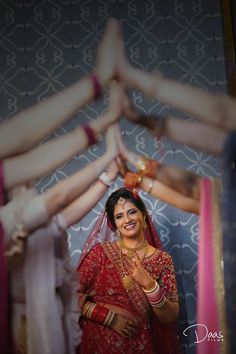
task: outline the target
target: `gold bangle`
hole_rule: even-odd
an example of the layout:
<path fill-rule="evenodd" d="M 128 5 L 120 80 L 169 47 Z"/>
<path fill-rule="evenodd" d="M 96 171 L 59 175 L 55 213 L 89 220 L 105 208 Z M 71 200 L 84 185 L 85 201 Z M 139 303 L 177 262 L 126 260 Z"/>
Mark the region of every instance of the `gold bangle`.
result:
<path fill-rule="evenodd" d="M 89 309 L 92 304 L 93 303 L 90 303 L 86 302 L 83 307 L 82 310 L 82 314 L 84 317 L 88 317 L 86 316 L 88 311 L 89 311 Z"/>
<path fill-rule="evenodd" d="M 154 279 L 155 284 L 154 287 L 150 288 L 152 289 L 147 289 L 143 288 L 143 291 L 146 293 L 150 293 L 154 292 L 158 287 L 159 289 L 159 285 L 157 281 L 155 280 Z"/>
<path fill-rule="evenodd" d="M 109 312 L 103 324 L 106 326 L 110 327 L 115 315 L 115 312 L 111 310 L 109 310 Z"/>
<path fill-rule="evenodd" d="M 146 164 L 144 163 L 146 163 L 146 159 L 139 159 L 136 164 L 136 168 L 139 172 L 144 173 L 145 173 L 146 168 Z"/>
<path fill-rule="evenodd" d="M 150 194 L 151 194 L 152 188 L 153 190 L 154 181 L 152 178 L 149 184 L 147 193 Z"/>
<path fill-rule="evenodd" d="M 148 159 L 144 157 L 139 159 L 136 164 L 136 167 L 138 171 L 141 176 L 145 176 L 149 177 L 153 179 L 156 177 L 157 170 L 159 166 L 159 165 L 158 161 L 150 159 Z"/>

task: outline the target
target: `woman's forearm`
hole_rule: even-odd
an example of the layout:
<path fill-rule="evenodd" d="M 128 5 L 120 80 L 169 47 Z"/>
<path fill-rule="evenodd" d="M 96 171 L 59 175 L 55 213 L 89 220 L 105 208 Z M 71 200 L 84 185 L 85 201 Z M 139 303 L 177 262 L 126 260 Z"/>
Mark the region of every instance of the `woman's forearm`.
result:
<path fill-rule="evenodd" d="M 201 122 L 186 121 L 186 120 L 170 116 L 162 117 L 149 117 L 140 115 L 139 117 L 137 114 L 135 121 L 140 124 L 145 126 L 149 129 L 151 133 L 157 136 L 163 136 L 168 138 L 180 144 L 186 144 L 193 147 L 215 155 L 222 155 L 225 141 L 227 135 L 225 131 L 219 129 Z"/>
<path fill-rule="evenodd" d="M 87 166 L 61 182 L 57 184 L 45 193 L 45 201 L 46 205 L 49 215 L 53 215 L 66 207 L 74 200 L 84 192 L 88 187 L 100 174 L 114 157 L 113 153 L 107 152 L 102 157 L 91 163 Z"/>
<path fill-rule="evenodd" d="M 0 134 L 0 158 L 5 158 L 5 157 L 21 153 L 29 150 L 35 145 L 46 135 L 75 114 L 77 110 L 93 98 L 94 94 L 94 90 L 93 83 L 90 77 L 86 77 L 58 93 L 45 100 L 17 114 L 9 120 L 1 125 Z"/>
<path fill-rule="evenodd" d="M 68 227 L 78 222 L 90 211 L 92 210 L 92 209 L 107 191 L 108 189 L 102 182 L 98 180 L 84 193 L 72 202 L 69 206 L 62 210 L 62 213 Z"/>
<path fill-rule="evenodd" d="M 203 89 L 185 84 L 174 80 L 167 79 L 160 74 L 154 75 L 131 67 L 126 78 L 127 83 L 133 87 L 137 87 L 147 95 L 156 98 L 162 102 L 175 107 L 180 110 L 188 113 L 192 115 L 196 118 L 204 122 L 225 130 L 235 130 L 236 128 L 235 112 L 236 106 L 236 99 L 220 94 L 214 94 L 203 90 Z"/>
<path fill-rule="evenodd" d="M 156 179 L 160 182 L 186 197 L 200 201 L 200 185 L 201 177 L 189 171 L 173 166 L 159 164 L 161 165 L 157 168 L 156 175 Z"/>
<path fill-rule="evenodd" d="M 143 177 L 140 186 L 143 190 L 147 192 L 154 197 L 159 199 L 175 207 L 184 211 L 199 214 L 199 200 L 192 198 L 186 196 L 156 180 L 153 180 L 147 177 Z"/>
<path fill-rule="evenodd" d="M 186 202 L 191 204 L 191 200 L 199 202 L 200 198 L 200 183 L 201 177 L 189 171 L 184 170 L 177 167 L 168 165 L 164 165 L 159 163 L 157 167 L 153 187 L 157 187 L 153 189 L 153 194 L 155 190 L 155 196 L 166 201 L 171 204 L 176 203 L 180 205 Z M 143 160 L 143 157 L 135 153 L 129 151 L 123 148 L 122 153 L 125 159 L 130 163 L 137 168 L 137 163 Z M 145 191 L 149 191 L 150 187 L 150 181 L 144 177 L 140 185 Z M 181 200 L 181 196 L 189 198 L 189 200 L 184 201 L 184 199 Z M 176 201 L 172 196 L 172 192 L 176 193 Z M 181 207 L 176 205 L 174 206 Z"/>
<path fill-rule="evenodd" d="M 88 142 L 87 138 L 82 129 L 75 129 L 73 132 L 59 139 L 56 138 L 50 141 L 40 145 L 34 149 L 22 155 L 7 159 L 5 159 L 3 163 L 4 169 L 4 174 L 5 188 L 8 189 L 18 184 L 27 182 L 32 179 L 40 177 L 48 173 L 52 170 L 58 167 L 77 153 L 86 147 Z"/>
<path fill-rule="evenodd" d="M 5 188 L 8 189 L 16 185 L 41 176 L 48 173 L 62 164 L 67 160 L 71 158 L 77 153 L 81 151 L 87 147 L 89 142 L 88 138 L 83 129 L 79 127 L 64 137 L 47 142 L 24 154 L 4 160 L 4 174 Z M 105 113 L 95 121 L 91 123 L 91 126 L 97 134 L 101 133 L 117 118 L 109 111 Z"/>
<path fill-rule="evenodd" d="M 116 178 L 118 173 L 118 167 L 116 162 L 112 161 L 109 165 L 106 172 L 104 172 L 99 176 L 98 180 L 91 185 L 89 189 L 82 194 L 77 198 L 72 201 L 66 208 L 61 211 L 63 215 L 67 225 L 68 226 L 72 225 L 77 222 L 87 214 L 97 203 L 108 190 L 108 188 L 112 185 Z"/>
<path fill-rule="evenodd" d="M 67 88 L 45 100 L 19 113 L 6 122 L 1 125 L 0 134 L 0 159 L 21 153 L 29 150 L 43 138 L 47 134 L 63 123 L 78 111 L 78 109 L 100 93 L 103 86 L 108 83 L 115 73 L 117 54 L 118 26 L 118 21 L 114 19 L 110 19 L 107 24 L 105 31 L 96 53 L 96 66 L 94 70 L 96 77 L 94 75 L 86 77 L 73 84 Z"/>
<path fill-rule="evenodd" d="M 223 152 L 226 135 L 225 131 L 219 129 L 205 124 L 200 122 L 192 122 L 180 119 L 173 117 L 167 117 L 163 135 L 181 144 L 186 144 L 193 147 L 215 155 L 221 155 Z"/>

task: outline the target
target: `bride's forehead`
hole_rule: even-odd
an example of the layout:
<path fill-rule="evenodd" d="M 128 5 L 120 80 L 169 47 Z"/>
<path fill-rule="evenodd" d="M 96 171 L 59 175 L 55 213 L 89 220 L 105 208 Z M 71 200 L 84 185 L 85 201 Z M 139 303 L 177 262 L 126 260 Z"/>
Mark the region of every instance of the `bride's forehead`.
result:
<path fill-rule="evenodd" d="M 137 209 L 136 205 L 130 201 L 125 199 L 121 202 L 120 200 L 120 202 L 118 201 L 115 206 L 114 211 L 114 212 L 118 213 L 116 212 L 127 210 L 133 208 Z"/>

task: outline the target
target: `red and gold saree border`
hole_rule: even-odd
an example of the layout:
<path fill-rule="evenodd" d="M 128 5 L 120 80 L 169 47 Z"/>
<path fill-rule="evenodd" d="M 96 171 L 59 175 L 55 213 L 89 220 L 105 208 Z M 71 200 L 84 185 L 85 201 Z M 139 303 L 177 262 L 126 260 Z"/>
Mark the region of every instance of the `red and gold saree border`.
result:
<path fill-rule="evenodd" d="M 115 267 L 120 277 L 121 285 L 124 290 L 129 298 L 131 302 L 136 313 L 144 320 L 148 323 L 149 323 L 149 319 L 151 308 L 147 298 L 139 284 L 135 283 L 131 289 L 126 289 L 123 287 L 122 280 L 122 275 L 121 271 L 122 267 L 120 256 L 120 251 L 119 247 L 116 242 L 108 242 L 103 244 L 103 247 L 106 254 L 109 259 Z"/>

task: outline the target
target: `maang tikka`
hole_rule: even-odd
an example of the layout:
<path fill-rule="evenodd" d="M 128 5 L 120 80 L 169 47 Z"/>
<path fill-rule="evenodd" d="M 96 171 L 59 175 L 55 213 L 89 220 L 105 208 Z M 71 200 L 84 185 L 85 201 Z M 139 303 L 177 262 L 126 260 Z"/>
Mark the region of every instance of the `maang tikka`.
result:
<path fill-rule="evenodd" d="M 123 209 L 126 202 L 126 199 L 122 197 L 120 197 L 117 202 L 117 204 L 121 206 Z"/>

